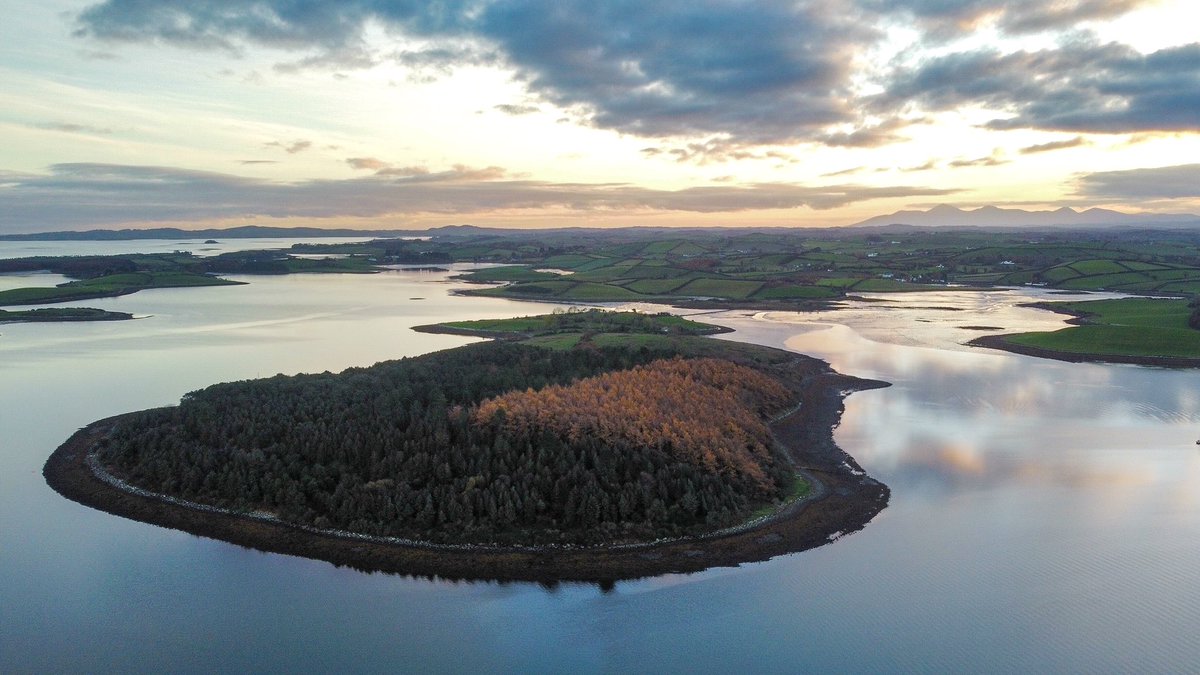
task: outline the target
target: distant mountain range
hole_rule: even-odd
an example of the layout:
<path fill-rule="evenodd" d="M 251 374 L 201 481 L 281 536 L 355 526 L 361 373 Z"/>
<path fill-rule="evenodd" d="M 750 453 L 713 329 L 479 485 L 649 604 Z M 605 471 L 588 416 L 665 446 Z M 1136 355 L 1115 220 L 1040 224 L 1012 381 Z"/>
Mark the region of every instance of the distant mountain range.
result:
<path fill-rule="evenodd" d="M 1200 227 L 1200 216 L 1192 214 L 1127 213 L 1097 208 L 1080 211 L 1067 207 L 1045 211 L 1035 211 L 987 206 L 972 210 L 966 210 L 943 204 L 924 211 L 906 210 L 886 215 L 876 216 L 855 224 L 850 227 L 882 227 L 900 225 L 920 227 L 1167 227 Z"/>
<path fill-rule="evenodd" d="M 625 230 L 636 230 L 641 234 L 660 233 L 666 236 L 684 236 L 691 232 L 708 232 L 728 230 L 720 227 L 556 228 L 529 230 L 461 225 L 448 225 L 419 230 L 376 230 L 343 228 L 246 226 L 218 229 L 191 230 L 171 227 L 164 228 L 44 232 L 0 235 L 0 241 L 110 241 L 150 239 L 169 240 L 272 238 L 374 237 L 385 238 L 431 236 L 442 238 L 460 238 L 482 236 L 544 236 L 564 233 L 613 235 Z M 905 210 L 864 220 L 848 227 L 881 229 L 982 227 L 991 228 L 1081 228 L 1200 228 L 1200 215 L 1190 214 L 1128 213 L 1096 208 L 1080 211 L 1065 207 L 1055 210 L 1035 211 L 988 206 L 967 210 L 943 204 L 925 211 Z M 757 227 L 757 231 L 784 231 L 794 229 L 787 227 Z M 824 231 L 835 233 L 845 227 L 808 229 L 812 232 Z"/>

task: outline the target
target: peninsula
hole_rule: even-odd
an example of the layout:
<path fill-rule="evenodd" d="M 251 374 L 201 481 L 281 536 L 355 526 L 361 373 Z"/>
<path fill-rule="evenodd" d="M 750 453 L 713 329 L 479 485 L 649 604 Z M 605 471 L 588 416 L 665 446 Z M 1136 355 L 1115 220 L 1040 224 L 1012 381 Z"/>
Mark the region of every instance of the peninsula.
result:
<path fill-rule="evenodd" d="M 72 500 L 116 514 L 268 551 L 288 553 L 371 570 L 455 578 L 604 581 L 738 564 L 818 546 L 863 527 L 887 504 L 889 489 L 869 477 L 831 440 L 845 392 L 887 385 L 839 375 L 818 360 L 782 351 L 703 337 L 715 328 L 677 317 L 591 310 L 493 322 L 485 329 L 508 338 L 332 374 L 307 375 L 222 384 L 189 394 L 175 407 L 136 412 L 97 422 L 79 431 L 53 454 L 43 470 L 50 486 Z"/>
<path fill-rule="evenodd" d="M 1122 298 L 1118 299 L 1072 302 L 1049 302 L 1033 303 L 1029 306 L 1072 316 L 1069 327 L 1057 331 L 992 335 L 975 338 L 968 344 L 1033 356 L 1072 362 L 1104 362 L 1169 367 L 1200 368 L 1200 297 L 1191 300 L 1163 298 Z"/>

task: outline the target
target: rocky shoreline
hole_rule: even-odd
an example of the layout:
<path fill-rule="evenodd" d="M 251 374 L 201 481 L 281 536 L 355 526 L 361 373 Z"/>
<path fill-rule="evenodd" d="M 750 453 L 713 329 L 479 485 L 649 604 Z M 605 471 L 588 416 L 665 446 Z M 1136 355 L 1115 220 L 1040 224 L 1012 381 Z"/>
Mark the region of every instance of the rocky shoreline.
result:
<path fill-rule="evenodd" d="M 775 437 L 813 486 L 810 496 L 784 505 L 770 516 L 702 536 L 631 545 L 584 547 L 523 547 L 445 546 L 413 541 L 400 541 L 306 528 L 279 521 L 267 514 L 233 513 L 135 489 L 112 476 L 94 460 L 93 447 L 128 415 L 100 420 L 78 431 L 51 455 L 42 471 L 48 484 L 66 498 L 112 514 L 261 550 L 316 559 L 361 570 L 455 579 L 553 582 L 566 581 L 606 582 L 671 573 L 682 573 L 761 560 L 813 548 L 862 528 L 886 506 L 890 493 L 886 486 L 865 475 L 857 463 L 834 443 L 832 433 L 843 410 L 843 398 L 849 392 L 888 385 L 841 375 L 825 369 L 797 383 L 803 399 L 796 410 L 770 424 Z"/>

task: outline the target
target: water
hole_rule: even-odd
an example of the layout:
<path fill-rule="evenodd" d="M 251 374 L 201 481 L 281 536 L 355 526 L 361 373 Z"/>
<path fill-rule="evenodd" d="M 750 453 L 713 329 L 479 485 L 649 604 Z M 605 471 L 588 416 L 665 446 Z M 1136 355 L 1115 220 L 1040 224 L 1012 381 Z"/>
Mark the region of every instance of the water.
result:
<path fill-rule="evenodd" d="M 958 346 L 982 325 L 1022 328 L 1061 326 L 1061 317 L 1015 306 L 1037 294 L 1026 291 L 890 296 L 897 309 L 817 314 L 722 312 L 706 316 L 739 331 L 726 336 L 814 353 L 844 372 L 889 380 L 895 387 L 851 395 L 838 439 L 870 473 L 892 486 L 892 503 L 867 529 L 819 549 L 737 568 L 619 583 L 610 592 L 591 585 L 459 583 L 362 573 L 289 556 L 265 554 L 103 514 L 65 500 L 46 488 L 39 471 L 46 457 L 78 427 L 107 415 L 174 402 L 185 392 L 214 382 L 284 373 L 331 370 L 463 344 L 471 338 L 417 334 L 409 326 L 453 319 L 509 316 L 549 311 L 550 305 L 451 296 L 445 273 L 390 272 L 377 275 L 246 277 L 248 286 L 156 290 L 87 304 L 148 318 L 97 324 L 14 324 L 0 327 L 0 670 L 6 672 L 188 671 L 744 671 L 1195 671 L 1200 661 L 1200 575 L 1196 563 L 1200 540 L 1200 374 L 1194 371 L 1060 363 Z"/>
<path fill-rule="evenodd" d="M 0 241 L 0 259 L 41 256 L 116 255 L 135 253 L 170 253 L 178 251 L 186 251 L 201 257 L 217 255 L 223 253 L 246 250 L 286 249 L 297 243 L 335 244 L 369 241 L 372 237 L 333 237 L 313 239 L 257 238 L 237 238 L 227 239 L 218 237 L 215 244 L 204 243 L 209 239 L 169 239 L 98 241 Z"/>

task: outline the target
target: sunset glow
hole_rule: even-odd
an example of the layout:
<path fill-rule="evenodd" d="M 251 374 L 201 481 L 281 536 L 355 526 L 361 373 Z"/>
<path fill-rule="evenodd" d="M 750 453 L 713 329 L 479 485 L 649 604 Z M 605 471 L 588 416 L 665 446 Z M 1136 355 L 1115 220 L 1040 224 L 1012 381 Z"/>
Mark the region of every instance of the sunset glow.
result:
<path fill-rule="evenodd" d="M 457 2 L 433 4 L 372 0 L 302 5 L 278 0 L 224 1 L 51 0 L 9 9 L 0 31 L 0 233 L 164 224 L 184 227 L 249 224 L 408 228 L 464 223 L 523 227 L 655 225 L 829 226 L 850 224 L 877 214 L 944 203 L 970 208 L 989 204 L 1034 209 L 1105 207 L 1130 212 L 1200 212 L 1200 44 L 1194 40 L 1200 6 L 1190 0 L 962 0 L 807 0 L 793 3 Z"/>

